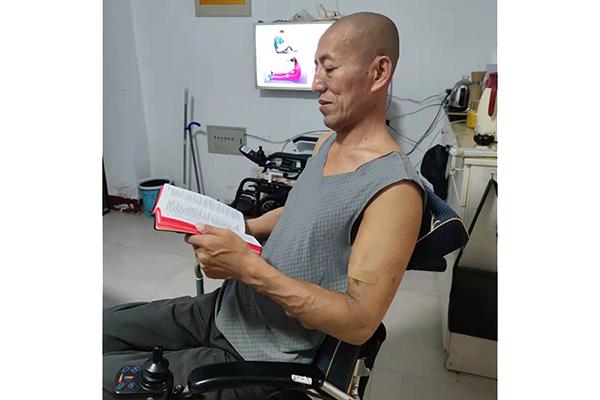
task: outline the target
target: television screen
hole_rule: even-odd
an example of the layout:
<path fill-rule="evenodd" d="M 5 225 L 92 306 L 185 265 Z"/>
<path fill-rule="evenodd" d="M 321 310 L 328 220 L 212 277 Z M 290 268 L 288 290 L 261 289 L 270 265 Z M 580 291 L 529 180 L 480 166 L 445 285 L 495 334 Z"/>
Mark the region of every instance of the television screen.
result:
<path fill-rule="evenodd" d="M 256 85 L 260 89 L 311 90 L 315 70 L 314 57 L 320 37 L 334 21 L 325 21 L 323 22 L 297 23 L 261 23 L 255 24 Z"/>

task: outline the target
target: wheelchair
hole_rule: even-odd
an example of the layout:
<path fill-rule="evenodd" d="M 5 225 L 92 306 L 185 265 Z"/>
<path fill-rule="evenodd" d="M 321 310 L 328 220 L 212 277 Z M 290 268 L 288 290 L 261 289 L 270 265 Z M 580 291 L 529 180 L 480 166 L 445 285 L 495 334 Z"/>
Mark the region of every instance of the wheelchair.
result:
<path fill-rule="evenodd" d="M 361 345 L 352 345 L 330 336 L 325 338 L 312 364 L 304 364 L 272 362 L 242 361 L 201 366 L 193 370 L 189 375 L 186 388 L 179 385 L 173 387 L 172 376 L 168 370 L 168 362 L 162 358 L 162 349 L 155 348 L 153 358 L 138 368 L 137 375 L 143 389 L 141 398 L 159 400 L 202 399 L 204 393 L 230 388 L 255 385 L 264 385 L 274 388 L 265 398 L 270 399 L 304 400 L 312 399 L 347 400 L 358 400 L 362 399 L 378 352 L 386 337 L 386 327 L 381 323 L 371 338 Z M 429 189 L 425 187 L 426 203 L 418 239 L 407 269 L 442 272 L 446 269 L 445 255 L 465 246 L 469 238 L 467 230 L 459 216 L 441 199 Z M 117 397 L 130 398 L 125 391 L 115 391 Z M 200 294 L 202 288 L 198 287 Z"/>

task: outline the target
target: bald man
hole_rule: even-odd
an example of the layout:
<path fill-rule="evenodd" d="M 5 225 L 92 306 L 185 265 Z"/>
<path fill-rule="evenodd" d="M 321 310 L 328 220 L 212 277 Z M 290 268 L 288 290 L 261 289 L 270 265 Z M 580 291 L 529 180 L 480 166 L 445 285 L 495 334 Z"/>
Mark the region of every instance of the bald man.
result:
<path fill-rule="evenodd" d="M 117 307 L 105 313 L 104 338 L 105 388 L 119 366 L 143 361 L 150 353 L 142 353 L 157 345 L 165 347 L 177 383 L 185 384 L 188 374 L 198 365 L 239 359 L 311 363 L 326 334 L 355 345 L 364 343 L 379 326 L 399 286 L 417 239 L 424 201 L 422 185 L 414 168 L 387 131 L 385 123 L 386 94 L 397 63 L 399 42 L 397 30 L 391 19 L 375 13 L 357 13 L 338 20 L 321 37 L 315 56 L 315 77 L 313 86 L 325 124 L 332 131 L 320 138 L 306 167 L 290 194 L 285 206 L 247 222 L 247 232 L 260 239 L 267 239 L 261 256 L 255 255 L 234 232 L 209 226 L 200 227 L 202 235 L 186 237 L 206 276 L 225 280 L 223 286 L 213 293 L 197 298 L 183 298 Z M 258 392 L 250 393 L 238 391 L 239 398 L 260 398 L 263 389 L 255 388 Z M 221 393 L 222 398 L 230 398 L 231 393 Z"/>

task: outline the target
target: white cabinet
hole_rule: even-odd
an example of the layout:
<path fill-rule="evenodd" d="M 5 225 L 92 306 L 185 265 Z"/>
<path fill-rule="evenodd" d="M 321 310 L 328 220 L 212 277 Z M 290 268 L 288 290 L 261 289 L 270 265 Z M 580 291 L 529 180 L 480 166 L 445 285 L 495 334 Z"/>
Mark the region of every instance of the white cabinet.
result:
<path fill-rule="evenodd" d="M 450 187 L 448 199 L 448 204 L 461 215 L 466 227 L 470 227 L 483 195 L 490 179 L 498 180 L 496 159 L 484 158 L 468 158 L 456 157 L 457 166 L 454 173 L 450 175 Z M 485 202 L 469 240 L 468 249 L 462 256 L 460 265 L 497 272 L 497 205 L 495 189 L 492 188 Z M 457 180 L 460 180 L 460 190 L 458 190 Z"/>
<path fill-rule="evenodd" d="M 449 172 L 448 203 L 463 219 L 467 228 L 469 228 L 490 179 L 498 180 L 496 151 L 480 150 L 471 147 L 467 148 L 452 148 L 449 164 Z M 458 255 L 458 250 L 447 257 L 448 268 L 443 274 L 437 274 L 439 287 L 444 348 L 447 354 L 446 365 L 447 369 L 471 373 L 494 378 L 497 377 L 497 341 L 452 332 L 448 331 L 448 320 L 449 298 L 452 285 L 452 268 Z M 461 258 L 460 265 L 493 272 L 497 272 L 497 230 L 496 191 L 492 188 L 479 216 L 466 249 Z"/>

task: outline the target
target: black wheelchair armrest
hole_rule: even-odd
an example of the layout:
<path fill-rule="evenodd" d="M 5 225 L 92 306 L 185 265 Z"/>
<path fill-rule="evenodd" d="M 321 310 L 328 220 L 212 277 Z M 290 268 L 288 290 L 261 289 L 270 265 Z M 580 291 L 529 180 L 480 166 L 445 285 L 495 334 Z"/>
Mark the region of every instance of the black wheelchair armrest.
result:
<path fill-rule="evenodd" d="M 194 369 L 188 377 L 188 388 L 193 395 L 227 388 L 255 385 L 271 385 L 279 387 L 297 387 L 319 389 L 325 380 L 324 374 L 312 365 L 308 364 L 285 363 L 281 362 L 242 361 L 238 362 L 211 364 Z"/>

